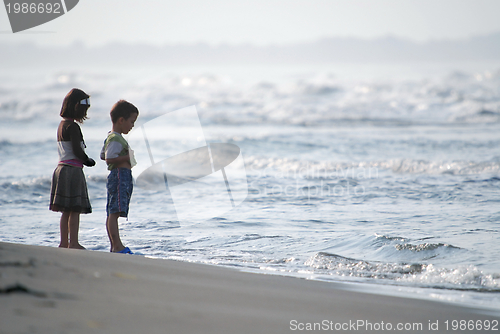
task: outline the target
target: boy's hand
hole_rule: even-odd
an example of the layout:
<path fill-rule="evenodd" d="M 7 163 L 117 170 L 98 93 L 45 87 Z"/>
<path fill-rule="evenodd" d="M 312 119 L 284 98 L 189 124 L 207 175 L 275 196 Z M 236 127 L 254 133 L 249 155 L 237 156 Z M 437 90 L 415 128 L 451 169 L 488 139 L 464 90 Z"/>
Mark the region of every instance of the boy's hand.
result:
<path fill-rule="evenodd" d="M 129 149 L 129 160 L 131 167 L 132 168 L 137 165 L 137 163 L 135 159 L 134 151 L 130 148 Z"/>

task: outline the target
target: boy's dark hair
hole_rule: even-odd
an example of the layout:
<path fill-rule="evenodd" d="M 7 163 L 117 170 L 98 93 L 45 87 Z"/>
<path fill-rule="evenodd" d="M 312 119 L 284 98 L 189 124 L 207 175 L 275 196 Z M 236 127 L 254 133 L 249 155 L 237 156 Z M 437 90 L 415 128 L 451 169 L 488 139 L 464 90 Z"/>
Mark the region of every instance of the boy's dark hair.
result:
<path fill-rule="evenodd" d="M 113 123 L 116 123 L 120 117 L 124 117 L 122 118 L 127 119 L 131 116 L 132 113 L 140 114 L 137 108 L 132 104 L 124 100 L 120 100 L 114 104 L 111 110 L 110 115 Z"/>
<path fill-rule="evenodd" d="M 74 87 L 64 98 L 60 114 L 61 118 L 62 117 L 72 118 L 81 123 L 87 119 L 87 111 L 90 105 L 84 104 L 80 104 L 80 101 L 89 98 L 90 96 L 81 90 Z"/>

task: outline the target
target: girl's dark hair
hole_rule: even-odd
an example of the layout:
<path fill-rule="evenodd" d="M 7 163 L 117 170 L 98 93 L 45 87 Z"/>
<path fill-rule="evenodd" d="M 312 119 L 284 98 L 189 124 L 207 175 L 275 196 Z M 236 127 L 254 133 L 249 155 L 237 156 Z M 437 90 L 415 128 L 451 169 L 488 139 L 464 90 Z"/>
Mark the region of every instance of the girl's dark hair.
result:
<path fill-rule="evenodd" d="M 124 119 L 128 119 L 131 115 L 133 113 L 139 114 L 139 112 L 137 108 L 132 104 L 124 100 L 120 100 L 114 104 L 111 110 L 110 115 L 113 123 L 115 123 L 120 119 L 118 118 L 123 117 Z"/>
<path fill-rule="evenodd" d="M 80 104 L 80 101 L 84 99 L 91 97 L 81 90 L 74 87 L 64 98 L 60 114 L 61 118 L 62 117 L 72 118 L 81 123 L 87 119 L 87 111 L 90 105 Z"/>

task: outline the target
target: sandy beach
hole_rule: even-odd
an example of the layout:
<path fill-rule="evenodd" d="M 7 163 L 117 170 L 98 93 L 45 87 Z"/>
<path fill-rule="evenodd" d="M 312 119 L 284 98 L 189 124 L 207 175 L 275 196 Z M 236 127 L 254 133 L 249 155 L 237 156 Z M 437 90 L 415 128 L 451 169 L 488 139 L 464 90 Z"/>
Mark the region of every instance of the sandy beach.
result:
<path fill-rule="evenodd" d="M 485 332 L 485 324 L 499 331 L 498 317 L 490 311 L 469 308 L 438 302 L 372 294 L 343 289 L 344 285 L 286 277 L 248 273 L 212 266 L 93 251 L 83 251 L 4 243 L 0 243 L 0 333 L 228 333 L 349 332 L 385 332 L 394 331 L 422 333 L 433 332 Z M 465 330 L 460 331 L 460 320 L 474 320 L 474 325 Z M 453 330 L 452 325 L 457 325 L 457 330 Z"/>

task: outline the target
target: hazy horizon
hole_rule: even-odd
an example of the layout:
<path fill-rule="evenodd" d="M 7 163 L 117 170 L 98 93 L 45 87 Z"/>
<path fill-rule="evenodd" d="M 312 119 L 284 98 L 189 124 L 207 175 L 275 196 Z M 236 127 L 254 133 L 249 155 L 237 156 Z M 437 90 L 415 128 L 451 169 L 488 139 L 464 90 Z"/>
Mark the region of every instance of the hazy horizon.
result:
<path fill-rule="evenodd" d="M 274 65 L 287 64 L 323 64 L 343 62 L 360 63 L 423 62 L 436 62 L 493 61 L 495 69 L 500 62 L 500 32 L 491 34 L 477 36 L 459 40 L 443 40 L 420 43 L 392 36 L 370 39 L 331 37 L 304 43 L 293 43 L 286 45 L 270 45 L 264 46 L 247 44 L 222 44 L 213 46 L 206 43 L 167 44 L 160 46 L 143 42 L 129 43 L 113 41 L 101 46 L 89 46 L 83 41 L 76 41 L 66 46 L 54 46 L 40 45 L 33 41 L 10 43 L 0 42 L 3 51 L 0 55 L 1 68 L 62 65 L 66 66 L 89 65 L 137 66 L 148 65 L 182 65 L 209 64 L 213 65 L 236 64 L 270 64 Z"/>
<path fill-rule="evenodd" d="M 391 0 L 308 0 L 296 0 L 292 2 L 285 0 L 255 0 L 251 2 L 237 2 L 229 0 L 217 0 L 206 2 L 201 0 L 165 1 L 144 0 L 139 3 L 128 0 L 108 0 L 104 2 L 95 0 L 80 1 L 73 10 L 54 20 L 23 32 L 11 34 L 6 10 L 0 10 L 0 43 L 32 41 L 41 45 L 65 46 L 78 41 L 91 47 L 103 46 L 113 41 L 128 44 L 143 43 L 154 46 L 204 43 L 212 46 L 249 44 L 258 46 L 283 45 L 312 42 L 328 38 L 352 38 L 371 40 L 392 36 L 418 43 L 446 40 L 461 40 L 480 35 L 486 35 L 500 31 L 500 22 L 497 17 L 500 7 L 500 2 L 493 0 L 409 0 L 405 1 Z"/>
<path fill-rule="evenodd" d="M 44 44 L 36 40 L 4 40 L 0 39 L 0 45 L 32 45 L 41 48 L 49 48 L 58 49 L 68 48 L 76 45 L 91 49 L 97 49 L 113 45 L 140 45 L 158 48 L 166 47 L 187 46 L 206 46 L 212 48 L 216 48 L 228 46 L 233 47 L 252 47 L 256 48 L 279 47 L 285 47 L 312 44 L 335 40 L 340 41 L 374 42 L 389 41 L 403 42 L 420 46 L 425 45 L 439 43 L 449 43 L 466 42 L 480 38 L 487 38 L 500 36 L 500 29 L 489 33 L 476 34 L 471 36 L 459 38 L 443 38 L 421 41 L 407 37 L 399 36 L 391 33 L 381 36 L 374 37 L 338 36 L 332 35 L 308 40 L 282 43 L 273 43 L 263 44 L 248 42 L 232 42 L 209 43 L 204 41 L 168 42 L 161 44 L 157 44 L 146 41 L 136 41 L 110 40 L 103 44 L 97 45 L 89 43 L 82 39 L 75 39 L 69 44 L 62 45 Z M 33 32 L 27 31 L 16 34 L 33 35 L 40 35 L 54 33 L 52 32 Z"/>

